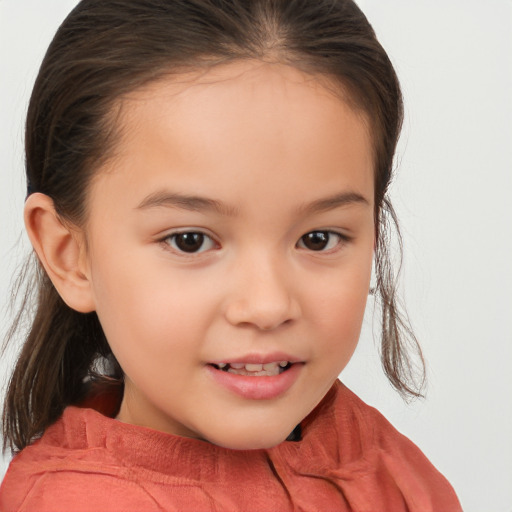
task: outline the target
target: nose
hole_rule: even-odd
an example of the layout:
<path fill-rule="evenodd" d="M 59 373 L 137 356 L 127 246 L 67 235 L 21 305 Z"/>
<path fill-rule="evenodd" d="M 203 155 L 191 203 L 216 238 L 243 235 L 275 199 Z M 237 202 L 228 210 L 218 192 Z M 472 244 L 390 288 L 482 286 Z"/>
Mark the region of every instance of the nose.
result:
<path fill-rule="evenodd" d="M 232 283 L 231 291 L 225 309 L 225 316 L 229 323 L 236 326 L 252 326 L 260 330 L 269 331 L 277 328 L 282 325 L 296 320 L 301 314 L 299 302 L 283 266 L 278 264 L 270 257 L 252 258 L 244 264 L 238 264 L 231 277 Z"/>

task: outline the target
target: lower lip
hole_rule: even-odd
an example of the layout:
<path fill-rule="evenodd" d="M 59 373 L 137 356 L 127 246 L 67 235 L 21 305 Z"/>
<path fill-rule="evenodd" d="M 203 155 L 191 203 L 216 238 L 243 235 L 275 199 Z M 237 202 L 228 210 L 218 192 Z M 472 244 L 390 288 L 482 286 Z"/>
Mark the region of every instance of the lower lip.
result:
<path fill-rule="evenodd" d="M 295 363 L 287 370 L 275 376 L 254 376 L 254 377 L 239 375 L 216 369 L 210 365 L 205 366 L 215 381 L 232 392 L 246 399 L 257 400 L 267 400 L 276 398 L 285 393 L 294 383 L 298 377 L 303 365 L 302 363 Z"/>

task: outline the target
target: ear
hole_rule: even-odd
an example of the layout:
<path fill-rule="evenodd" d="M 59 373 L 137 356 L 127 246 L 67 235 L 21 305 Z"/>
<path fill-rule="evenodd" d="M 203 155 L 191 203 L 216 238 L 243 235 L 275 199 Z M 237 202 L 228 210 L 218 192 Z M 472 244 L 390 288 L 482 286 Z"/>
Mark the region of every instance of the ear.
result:
<path fill-rule="evenodd" d="M 92 290 L 90 281 L 88 277 L 87 264 L 83 236 L 78 229 L 73 229 L 62 222 L 56 212 L 51 198 L 41 193 L 33 193 L 26 199 L 24 217 L 27 233 L 41 263 L 59 294 L 67 305 L 78 312 L 87 313 L 95 310 Z"/>

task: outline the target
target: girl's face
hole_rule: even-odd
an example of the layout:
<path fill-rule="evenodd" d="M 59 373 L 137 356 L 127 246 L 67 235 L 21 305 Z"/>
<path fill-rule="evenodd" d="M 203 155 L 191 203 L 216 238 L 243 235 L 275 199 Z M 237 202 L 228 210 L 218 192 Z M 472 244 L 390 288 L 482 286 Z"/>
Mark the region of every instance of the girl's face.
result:
<path fill-rule="evenodd" d="M 374 243 L 373 165 L 371 143 L 364 117 L 323 86 L 320 80 L 283 65 L 246 62 L 222 66 L 195 77 L 169 78 L 140 90 L 123 101 L 120 119 L 121 137 L 113 160 L 97 173 L 89 198 L 90 216 L 87 225 L 87 252 L 82 260 L 96 309 L 108 341 L 126 376 L 125 392 L 118 418 L 122 421 L 238 449 L 268 448 L 284 440 L 296 425 L 319 403 L 351 357 L 358 340 L 369 287 Z"/>

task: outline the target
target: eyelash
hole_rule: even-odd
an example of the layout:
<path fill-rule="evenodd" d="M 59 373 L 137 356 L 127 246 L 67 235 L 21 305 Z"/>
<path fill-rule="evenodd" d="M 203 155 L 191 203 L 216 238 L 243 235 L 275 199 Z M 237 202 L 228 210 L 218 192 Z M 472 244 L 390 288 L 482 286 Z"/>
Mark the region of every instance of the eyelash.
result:
<path fill-rule="evenodd" d="M 218 245 L 212 237 L 201 231 L 190 230 L 172 233 L 160 240 L 175 252 L 181 255 L 193 255 L 202 253 L 216 248 Z M 350 241 L 349 237 L 340 233 L 329 230 L 314 230 L 303 235 L 297 242 L 296 247 L 314 253 L 329 253 L 334 252 L 346 243 Z M 191 243 L 189 248 L 193 249 L 198 245 L 198 250 L 187 251 L 177 245 L 178 237 L 186 237 L 181 241 L 186 243 L 189 236 L 191 237 L 191 242 L 195 241 L 195 245 Z M 316 250 L 306 246 L 309 236 L 309 242 L 322 244 L 325 240 L 326 247 Z M 334 236 L 336 241 L 333 246 L 329 246 Z M 204 245 L 207 240 L 209 246 L 204 249 Z M 328 239 L 321 240 L 324 236 Z"/>

